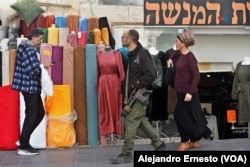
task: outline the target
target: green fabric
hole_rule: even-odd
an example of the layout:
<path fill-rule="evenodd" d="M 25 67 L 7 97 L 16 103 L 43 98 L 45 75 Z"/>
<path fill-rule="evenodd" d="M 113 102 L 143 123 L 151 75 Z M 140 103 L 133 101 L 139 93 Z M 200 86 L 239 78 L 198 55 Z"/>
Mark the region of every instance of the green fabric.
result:
<path fill-rule="evenodd" d="M 8 47 L 9 51 L 11 49 L 17 49 L 17 42 L 15 41 L 11 41 L 13 42 L 9 42 Z"/>
<path fill-rule="evenodd" d="M 43 32 L 43 43 L 47 43 L 47 42 L 48 38 L 47 40 L 48 33 L 48 29 L 46 28 L 38 28 L 39 30 Z"/>
<path fill-rule="evenodd" d="M 17 0 L 17 2 L 10 5 L 10 7 L 17 11 L 19 14 L 24 20 L 27 26 L 29 26 L 40 14 L 45 12 L 44 9 L 43 9 L 39 6 L 35 0 Z"/>

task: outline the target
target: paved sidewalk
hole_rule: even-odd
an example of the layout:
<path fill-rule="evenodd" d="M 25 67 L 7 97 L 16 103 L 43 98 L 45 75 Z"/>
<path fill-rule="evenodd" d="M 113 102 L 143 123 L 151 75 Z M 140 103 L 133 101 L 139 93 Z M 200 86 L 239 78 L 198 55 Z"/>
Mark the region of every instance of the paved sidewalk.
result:
<path fill-rule="evenodd" d="M 86 146 L 67 148 L 62 149 L 62 148 L 51 149 L 41 150 L 40 155 L 30 156 L 20 156 L 16 154 L 17 150 L 7 151 L 0 151 L 0 167 L 133 167 L 134 165 L 133 163 L 123 164 L 115 165 L 117 164 L 110 164 L 109 159 L 119 154 L 121 150 L 121 145 L 117 145 L 101 146 Z M 217 140 L 212 141 L 210 140 L 201 140 L 201 147 L 197 149 L 191 149 L 197 151 L 201 150 L 204 151 L 208 150 L 213 151 L 213 150 L 220 151 L 244 151 L 242 150 L 250 151 L 250 139 L 246 138 L 238 138 L 240 139 Z M 136 144 L 135 146 L 135 150 L 153 150 L 152 146 L 148 144 Z M 174 151 L 179 143 L 171 142 L 171 140 L 165 140 L 166 144 L 170 151 Z M 149 141 L 145 140 L 145 143 Z"/>

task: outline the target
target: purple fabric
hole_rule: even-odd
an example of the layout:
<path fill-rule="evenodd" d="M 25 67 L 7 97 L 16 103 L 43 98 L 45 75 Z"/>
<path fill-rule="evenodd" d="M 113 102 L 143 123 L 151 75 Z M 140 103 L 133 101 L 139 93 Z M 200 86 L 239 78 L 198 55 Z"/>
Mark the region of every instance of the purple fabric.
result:
<path fill-rule="evenodd" d="M 54 85 L 62 85 L 63 81 L 62 77 L 63 75 L 62 76 L 63 68 L 63 46 L 53 46 L 52 62 L 55 62 L 53 66 L 52 67 L 52 80 Z"/>

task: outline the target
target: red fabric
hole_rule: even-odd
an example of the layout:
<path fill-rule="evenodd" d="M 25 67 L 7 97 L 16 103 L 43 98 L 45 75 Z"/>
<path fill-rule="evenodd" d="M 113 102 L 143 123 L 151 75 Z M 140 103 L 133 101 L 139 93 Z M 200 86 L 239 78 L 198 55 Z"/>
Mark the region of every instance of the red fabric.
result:
<path fill-rule="evenodd" d="M 16 142 L 19 138 L 20 131 L 19 130 L 19 92 L 17 91 L 12 90 L 10 85 L 7 86 L 1 87 L 0 88 L 0 137 L 0 150 L 17 149 Z"/>
<path fill-rule="evenodd" d="M 111 134 L 117 134 L 122 135 L 122 122 L 118 123 L 121 118 L 120 116 L 120 112 L 122 109 L 122 102 L 121 83 L 125 76 L 123 68 L 122 60 L 121 55 L 119 51 L 114 51 L 110 52 L 97 52 L 98 74 L 98 83 L 97 87 L 98 91 L 99 118 L 99 125 L 100 135 L 103 136 Z"/>

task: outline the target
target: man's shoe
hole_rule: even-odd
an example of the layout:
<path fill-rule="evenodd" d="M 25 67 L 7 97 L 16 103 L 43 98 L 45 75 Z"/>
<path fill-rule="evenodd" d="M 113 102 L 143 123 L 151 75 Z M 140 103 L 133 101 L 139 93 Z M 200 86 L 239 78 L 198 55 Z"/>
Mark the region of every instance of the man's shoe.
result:
<path fill-rule="evenodd" d="M 132 156 L 131 155 L 127 155 L 121 154 L 117 156 L 118 157 L 112 158 L 110 160 L 112 164 L 116 164 L 131 163 L 132 161 Z"/>
<path fill-rule="evenodd" d="M 18 155 L 38 155 L 39 153 L 39 151 L 31 147 L 23 149 L 19 148 L 17 152 Z"/>
<path fill-rule="evenodd" d="M 158 147 L 154 150 L 156 151 L 167 151 L 167 150 L 166 146 L 164 142 L 162 142 L 162 144 Z"/>

